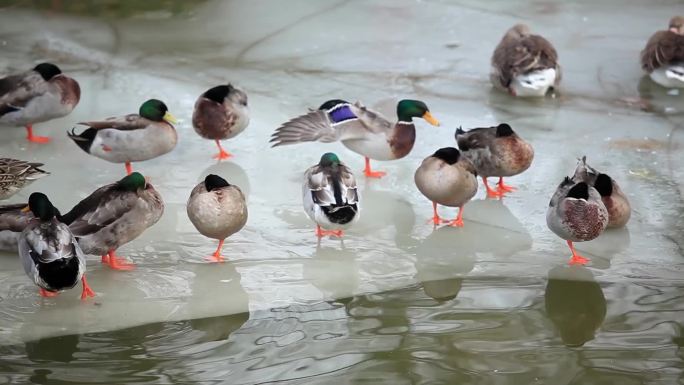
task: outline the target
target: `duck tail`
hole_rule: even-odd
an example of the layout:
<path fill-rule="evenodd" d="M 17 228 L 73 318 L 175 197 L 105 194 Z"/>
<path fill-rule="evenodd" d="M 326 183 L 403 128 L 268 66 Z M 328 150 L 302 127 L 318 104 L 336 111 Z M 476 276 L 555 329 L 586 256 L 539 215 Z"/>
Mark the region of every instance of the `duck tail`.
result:
<path fill-rule="evenodd" d="M 458 137 L 460 135 L 462 135 L 466 133 L 467 132 L 462 129 L 462 126 L 460 126 L 456 129 L 455 136 Z"/>
<path fill-rule="evenodd" d="M 87 153 L 90 153 L 90 148 L 94 140 L 97 133 L 97 130 L 91 127 L 87 129 L 80 134 L 75 134 L 75 127 L 70 131 L 72 132 L 67 131 L 68 137 L 72 139 L 81 149 Z"/>
<path fill-rule="evenodd" d="M 26 174 L 26 179 L 31 181 L 39 179 L 45 176 L 50 175 L 50 172 L 41 169 L 39 168 L 45 164 L 42 163 L 29 163 L 30 167 L 31 166 L 28 170 Z"/>

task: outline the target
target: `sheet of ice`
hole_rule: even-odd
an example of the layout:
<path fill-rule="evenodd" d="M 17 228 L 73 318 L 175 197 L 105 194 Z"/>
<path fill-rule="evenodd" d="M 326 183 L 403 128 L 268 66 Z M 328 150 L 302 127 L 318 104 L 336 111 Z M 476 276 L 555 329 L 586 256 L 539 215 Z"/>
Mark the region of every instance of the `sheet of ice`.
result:
<path fill-rule="evenodd" d="M 52 299 L 40 299 L 14 254 L 0 255 L 0 342 L 9 343 L 55 335 L 108 330 L 158 321 L 215 316 L 392 289 L 423 281 L 435 281 L 430 290 L 440 294 L 439 280 L 465 276 L 498 277 L 546 277 L 550 270 L 567 262 L 566 245 L 547 230 L 544 216 L 549 199 L 560 179 L 573 170 L 578 156 L 586 155 L 593 166 L 609 172 L 628 194 L 635 211 L 627 229 L 611 232 L 577 248 L 592 259 L 596 280 L 682 280 L 682 187 L 682 97 L 655 87 L 641 73 L 637 57 L 647 38 L 679 10 L 676 3 L 662 1 L 652 8 L 636 1 L 622 2 L 618 13 L 613 5 L 587 2 L 569 4 L 541 1 L 515 2 L 382 1 L 205 2 L 186 15 L 149 14 L 123 19 L 96 19 L 11 8 L 0 9 L 2 55 L 0 66 L 8 71 L 27 68 L 40 61 L 52 60 L 81 83 L 82 101 L 70 116 L 35 126 L 38 133 L 54 136 L 49 145 L 26 144 L 22 128 L 1 127 L 0 155 L 43 162 L 51 174 L 7 202 L 24 202 L 32 191 L 44 191 L 65 211 L 97 187 L 122 177 L 124 168 L 83 154 L 63 133 L 80 121 L 134 112 L 146 98 L 161 98 L 178 118 L 179 145 L 171 154 L 133 166 L 151 178 L 167 202 L 162 221 L 119 251 L 139 265 L 137 271 L 126 273 L 107 271 L 94 256 L 88 264 L 89 282 L 99 296 L 82 304 L 75 289 Z M 531 170 L 510 180 L 519 190 L 502 201 L 486 200 L 482 190 L 466 208 L 464 229 L 439 228 L 426 224 L 432 207 L 413 185 L 413 172 L 422 159 L 444 145 L 453 145 L 454 128 L 496 124 L 506 121 L 533 144 L 537 153 Z M 398 161 L 373 164 L 390 174 L 380 181 L 361 178 L 362 158 L 338 144 L 309 144 L 271 149 L 267 140 L 278 124 L 331 98 L 356 99 L 392 112 L 391 101 L 406 97 L 425 100 L 442 124 L 439 128 L 417 121 L 418 140 L 410 156 Z M 490 54 L 507 27 L 522 20 L 550 39 L 557 47 L 565 73 L 559 98 L 539 101 L 515 100 L 491 90 L 487 78 Z M 301 173 L 327 151 L 334 151 L 359 174 L 363 218 L 342 240 L 323 239 L 317 244 L 312 226 L 301 209 L 300 186 Z M 216 245 L 196 232 L 185 215 L 185 203 L 192 187 L 208 173 L 218 173 L 247 192 L 251 213 L 245 230 L 229 239 L 224 250 L 231 262 L 216 266 L 202 260 Z M 252 121 L 246 132 L 225 145 L 236 157 L 220 164 L 210 159 L 214 146 L 193 133 L 190 119 L 195 98 L 209 87 L 230 80 L 249 93 Z M 512 300 L 502 297 L 485 299 L 494 303 Z"/>

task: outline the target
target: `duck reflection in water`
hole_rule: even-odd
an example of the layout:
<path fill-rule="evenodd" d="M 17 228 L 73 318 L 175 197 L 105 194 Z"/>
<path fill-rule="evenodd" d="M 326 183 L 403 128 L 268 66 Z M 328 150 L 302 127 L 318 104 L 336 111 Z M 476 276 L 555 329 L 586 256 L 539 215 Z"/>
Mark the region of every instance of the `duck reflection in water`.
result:
<path fill-rule="evenodd" d="M 606 300 L 601 287 L 595 280 L 590 270 L 582 266 L 574 265 L 570 266 L 559 266 L 552 269 L 548 275 L 548 281 L 545 292 L 545 307 L 547 316 L 560 332 L 560 336 L 564 344 L 571 347 L 579 347 L 594 339 L 596 330 L 602 325 L 606 314 Z"/>

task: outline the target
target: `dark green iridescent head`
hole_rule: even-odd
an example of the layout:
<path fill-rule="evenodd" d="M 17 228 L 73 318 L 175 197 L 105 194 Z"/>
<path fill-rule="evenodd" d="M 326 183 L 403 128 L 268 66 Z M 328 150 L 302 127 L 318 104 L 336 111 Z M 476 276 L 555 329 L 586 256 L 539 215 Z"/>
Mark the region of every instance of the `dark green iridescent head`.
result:
<path fill-rule="evenodd" d="M 323 154 L 318 165 L 324 167 L 337 166 L 341 163 L 337 155 L 333 153 L 327 153 Z"/>
<path fill-rule="evenodd" d="M 145 188 L 147 183 L 143 175 L 138 172 L 134 172 L 128 175 L 117 182 L 117 185 L 121 190 L 133 192 Z"/>
<path fill-rule="evenodd" d="M 33 215 L 38 218 L 42 221 L 47 221 L 51 219 L 56 215 L 57 211 L 48 198 L 45 194 L 38 192 L 31 194 L 29 198 L 28 206 Z"/>
<path fill-rule="evenodd" d="M 55 65 L 51 63 L 40 63 L 32 69 L 37 72 L 42 76 L 45 81 L 50 81 L 53 77 L 62 73 L 60 69 Z"/>
<path fill-rule="evenodd" d="M 139 115 L 147 119 L 158 122 L 163 121 L 168 111 L 167 105 L 161 101 L 156 99 L 150 99 L 142 104 L 139 110 Z"/>
<path fill-rule="evenodd" d="M 432 116 L 427 106 L 423 101 L 404 99 L 397 104 L 397 115 L 400 122 L 412 122 L 412 118 L 422 118 L 433 125 L 438 126 L 439 122 Z"/>

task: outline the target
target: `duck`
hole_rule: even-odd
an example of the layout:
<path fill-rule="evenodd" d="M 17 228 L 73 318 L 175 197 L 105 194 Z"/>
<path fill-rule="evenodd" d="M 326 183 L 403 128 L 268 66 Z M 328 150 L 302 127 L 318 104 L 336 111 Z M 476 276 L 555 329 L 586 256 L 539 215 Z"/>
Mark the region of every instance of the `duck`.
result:
<path fill-rule="evenodd" d="M 529 27 L 524 24 L 516 24 L 507 31 L 495 49 L 491 61 L 490 79 L 495 88 L 509 92 L 512 96 L 525 97 L 544 97 L 550 89 L 558 88 L 561 78 L 561 68 L 558 62 L 558 55 L 552 44 L 546 39 L 539 35 L 532 34 Z"/>
<path fill-rule="evenodd" d="M 515 191 L 515 187 L 504 184 L 503 178 L 518 175 L 529 168 L 534 157 L 534 150 L 530 143 L 521 138 L 507 123 L 502 123 L 496 126 L 471 129 L 467 132 L 460 128 L 455 131 L 455 138 L 459 148 L 464 156 L 468 158 L 474 165 L 484 184 L 488 197 L 501 197 L 510 192 Z M 499 177 L 497 190 L 490 188 L 487 179 L 489 177 Z"/>
<path fill-rule="evenodd" d="M 341 141 L 344 146 L 365 157 L 364 176 L 371 178 L 380 178 L 387 174 L 382 171 L 372 171 L 369 159 L 386 161 L 402 158 L 409 154 L 415 144 L 416 134 L 413 118 L 421 118 L 435 126 L 439 126 L 439 121 L 433 117 L 424 101 L 404 99 L 397 103 L 397 122 L 391 122 L 380 114 L 367 108 L 359 102 L 352 104 L 343 100 L 336 99 L 326 101 L 318 109 L 290 120 L 276 129 L 271 138 L 272 147 L 312 141 L 329 142 Z"/>
<path fill-rule="evenodd" d="M 140 106 L 138 114 L 131 114 L 119 117 L 114 117 L 99 121 L 82 122 L 78 124 L 89 127 L 79 134 L 75 134 L 75 127 L 67 134 L 82 150 L 91 155 L 115 163 L 125 163 L 127 175 L 133 172 L 131 162 L 143 161 L 155 158 L 165 154 L 174 149 L 177 143 L 177 134 L 173 125 L 177 122 L 164 102 L 157 99 L 151 99 L 146 101 Z"/>
<path fill-rule="evenodd" d="M 593 187 L 598 191 L 605 206 L 608 211 L 609 217 L 608 228 L 617 228 L 625 226 L 631 217 L 631 205 L 626 195 L 615 180 L 607 174 L 598 171 L 587 164 L 585 155 L 579 161 L 572 180 L 576 182 L 582 181 Z"/>
<path fill-rule="evenodd" d="M 86 254 L 102 256 L 102 262 L 115 270 L 132 270 L 136 266 L 116 255 L 116 250 L 123 245 L 137 238 L 148 228 L 158 222 L 164 212 L 164 202 L 160 194 L 144 176 L 138 172 L 133 172 L 118 181 L 99 188 L 76 205 L 62 217 L 63 222 L 67 224 L 73 234 L 77 237 L 79 245 Z"/>
<path fill-rule="evenodd" d="M 0 200 L 8 199 L 22 189 L 30 184 L 34 181 L 50 174 L 50 173 L 39 168 L 45 164 L 41 163 L 29 162 L 10 158 L 0 158 Z"/>
<path fill-rule="evenodd" d="M 210 174 L 193 188 L 187 203 L 187 215 L 194 226 L 202 235 L 219 241 L 217 249 L 208 259 L 212 262 L 223 262 L 222 249 L 225 239 L 238 232 L 245 226 L 248 218 L 248 210 L 245 196 L 238 186 L 230 184 L 223 178 L 214 174 Z"/>
<path fill-rule="evenodd" d="M 431 221 L 435 226 L 444 223 L 454 227 L 464 227 L 463 218 L 464 205 L 476 195 L 478 187 L 476 166 L 457 149 L 453 147 L 439 148 L 434 154 L 425 158 L 415 172 L 414 179 L 416 186 L 421 193 L 433 203 L 433 217 Z M 437 205 L 459 208 L 458 216 L 453 220 L 442 219 L 438 214 Z"/>
<path fill-rule="evenodd" d="M 667 88 L 684 88 L 684 16 L 676 16 L 671 18 L 667 30 L 662 30 L 654 33 L 648 41 L 645 47 L 641 52 L 641 67 L 650 77 L 656 83 Z"/>
<path fill-rule="evenodd" d="M 30 223 L 32 218 L 34 218 L 30 210 L 25 210 L 29 203 L 18 203 L 16 204 L 0 205 L 0 250 L 4 251 L 15 252 L 17 251 L 19 237 L 21 233 Z"/>
<path fill-rule="evenodd" d="M 15 126 L 25 126 L 27 133 L 27 141 L 35 143 L 46 143 L 50 141 L 49 137 L 34 135 L 33 124 L 47 121 L 67 115 L 73 111 L 80 99 L 80 87 L 78 82 L 62 73 L 59 67 L 54 64 L 46 62 L 36 65 L 33 69 L 20 73 L 11 75 L 0 79 L 0 123 Z"/>
<path fill-rule="evenodd" d="M 316 235 L 319 239 L 329 235 L 341 238 L 345 234 L 342 232 L 358 221 L 360 216 L 359 195 L 355 178 L 350 168 L 340 161 L 339 157 L 334 153 L 326 153 L 321 156 L 319 163 L 307 169 L 304 174 L 304 180 L 302 186 L 302 195 L 304 211 L 311 220 L 316 223 Z"/>
<path fill-rule="evenodd" d="M 220 160 L 227 159 L 233 156 L 222 148 L 220 141 L 232 138 L 243 132 L 250 122 L 247 94 L 240 89 L 230 84 L 213 87 L 199 96 L 195 104 L 192 119 L 193 126 L 196 132 L 203 138 L 215 141 L 220 152 L 212 158 Z"/>
<path fill-rule="evenodd" d="M 88 285 L 85 274 L 86 268 L 86 261 L 85 256 L 74 236 L 67 225 L 60 220 L 58 212 L 45 194 L 38 192 L 33 192 L 29 197 L 28 205 L 23 211 L 31 211 L 33 215 L 31 221 L 21 233 L 18 242 L 18 251 L 25 273 L 39 288 L 40 295 L 44 297 L 52 297 L 64 290 L 72 288 L 81 280 L 82 288 L 81 300 L 96 295 Z"/>
<path fill-rule="evenodd" d="M 546 216 L 547 227 L 555 234 L 566 241 L 572 253 L 569 263 L 572 265 L 576 264 L 585 265 L 590 260 L 578 254 L 574 247 L 573 242 L 580 242 L 593 240 L 602 234 L 607 227 L 609 219 L 609 215 L 598 191 L 584 181 L 576 182 L 567 175 L 557 188 L 550 201 Z"/>

